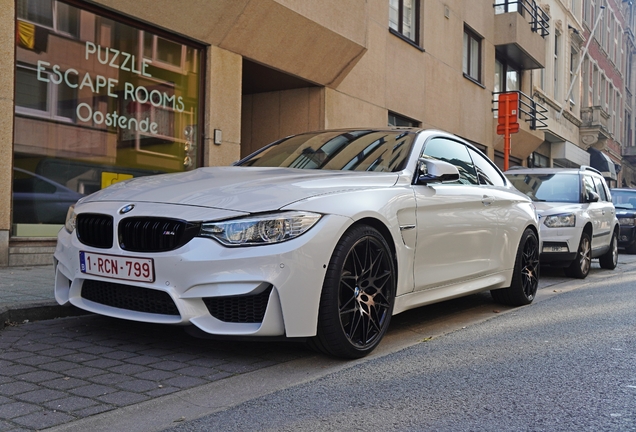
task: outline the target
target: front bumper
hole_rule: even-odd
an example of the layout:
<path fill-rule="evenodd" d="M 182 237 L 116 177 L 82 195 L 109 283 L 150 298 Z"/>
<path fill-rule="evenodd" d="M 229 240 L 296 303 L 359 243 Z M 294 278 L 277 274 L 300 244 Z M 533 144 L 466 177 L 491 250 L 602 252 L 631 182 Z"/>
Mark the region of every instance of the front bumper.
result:
<path fill-rule="evenodd" d="M 192 324 L 208 334 L 238 336 L 270 336 L 309 337 L 315 335 L 320 297 L 326 268 L 337 241 L 351 221 L 343 216 L 327 215 L 305 234 L 295 239 L 274 245 L 228 248 L 211 239 L 195 238 L 180 248 L 169 252 L 153 253 L 135 253 L 122 250 L 116 243 L 111 249 L 95 249 L 80 243 L 76 235 L 62 230 L 59 235 L 55 255 L 56 264 L 55 297 L 60 305 L 70 304 L 91 312 L 108 316 L 142 322 L 182 325 Z M 133 282 L 82 273 L 80 266 L 80 251 L 127 257 L 152 258 L 155 272 L 154 282 Z M 243 322 L 228 317 L 226 313 L 219 313 L 219 307 L 236 307 L 239 314 L 246 298 L 249 306 L 254 301 L 265 302 L 264 313 L 260 322 Z M 83 295 L 84 285 L 97 293 L 98 298 L 109 298 L 120 293 L 135 297 L 130 292 L 141 292 L 146 302 L 153 307 L 130 305 L 126 302 L 97 300 L 95 295 Z M 156 307 L 156 299 L 169 308 Z"/>
<path fill-rule="evenodd" d="M 542 225 L 540 230 L 541 240 L 541 244 L 540 263 L 558 266 L 566 266 L 576 259 L 578 246 L 580 241 L 580 232 L 576 227 L 566 228 L 549 228 Z"/>
<path fill-rule="evenodd" d="M 620 230 L 618 242 L 618 247 L 621 249 L 626 249 L 632 247 L 636 242 L 636 227 L 633 226 L 621 225 Z"/>

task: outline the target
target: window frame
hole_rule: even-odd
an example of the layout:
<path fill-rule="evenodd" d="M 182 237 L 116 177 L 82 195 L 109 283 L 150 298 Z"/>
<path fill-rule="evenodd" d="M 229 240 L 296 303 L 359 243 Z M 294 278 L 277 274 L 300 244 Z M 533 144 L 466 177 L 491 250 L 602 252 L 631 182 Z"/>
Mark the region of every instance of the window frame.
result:
<path fill-rule="evenodd" d="M 398 2 L 398 11 L 397 9 L 398 16 L 397 29 L 393 28 L 390 15 L 391 4 L 391 0 L 389 0 L 389 31 L 393 34 L 406 42 L 423 51 L 420 41 L 420 33 L 421 21 L 420 16 L 421 8 L 421 4 L 420 0 L 412 0 L 414 5 L 413 17 L 414 37 L 412 38 L 404 34 L 404 0 L 393 0 Z"/>
<path fill-rule="evenodd" d="M 464 77 L 483 86 L 482 59 L 482 44 L 483 38 L 477 34 L 474 30 L 465 25 L 463 33 L 463 48 L 462 52 L 463 56 L 462 66 L 462 70 Z M 472 47 L 472 41 L 477 41 L 477 77 L 475 77 L 471 74 L 474 58 Z"/>

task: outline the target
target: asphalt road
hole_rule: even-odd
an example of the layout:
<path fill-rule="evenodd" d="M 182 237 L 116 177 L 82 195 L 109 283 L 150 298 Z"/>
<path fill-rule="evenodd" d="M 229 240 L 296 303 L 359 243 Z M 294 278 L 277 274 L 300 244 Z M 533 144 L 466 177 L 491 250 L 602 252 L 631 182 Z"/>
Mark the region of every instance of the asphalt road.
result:
<path fill-rule="evenodd" d="M 627 431 L 636 428 L 636 271 L 632 268 L 620 273 L 597 271 L 596 276 L 583 284 L 571 284 L 545 300 L 416 344 L 405 349 L 346 368 L 313 381 L 257 398 L 195 421 L 182 423 L 169 430 L 173 432 L 198 431 L 378 431 L 382 430 L 455 431 Z"/>

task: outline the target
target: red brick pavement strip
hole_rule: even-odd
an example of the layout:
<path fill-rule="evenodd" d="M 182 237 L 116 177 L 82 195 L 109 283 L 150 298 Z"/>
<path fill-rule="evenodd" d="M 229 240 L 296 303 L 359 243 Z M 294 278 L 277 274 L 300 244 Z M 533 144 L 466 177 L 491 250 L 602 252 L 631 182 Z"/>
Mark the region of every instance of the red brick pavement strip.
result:
<path fill-rule="evenodd" d="M 0 333 L 0 431 L 37 430 L 64 424 L 101 413 L 214 382 L 223 379 L 311 355 L 301 344 L 264 342 L 223 342 L 193 338 L 177 327 L 143 324 L 112 319 L 94 315 L 34 322 L 4 328 Z"/>

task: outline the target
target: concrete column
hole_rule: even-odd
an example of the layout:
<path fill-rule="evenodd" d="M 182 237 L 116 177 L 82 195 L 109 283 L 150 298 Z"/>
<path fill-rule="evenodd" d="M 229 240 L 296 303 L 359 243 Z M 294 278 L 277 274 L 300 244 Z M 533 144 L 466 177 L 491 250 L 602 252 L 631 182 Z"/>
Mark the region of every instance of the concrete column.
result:
<path fill-rule="evenodd" d="M 203 166 L 216 166 L 229 165 L 240 158 L 241 135 L 242 57 L 228 51 L 211 45 L 207 51 L 207 65 L 205 97 L 205 109 L 204 142 L 205 150 Z M 215 130 L 221 131 L 221 144 L 215 144 Z"/>
<path fill-rule="evenodd" d="M 15 47 L 15 2 L 4 0 L 0 9 L 0 148 L 0 266 L 8 266 L 9 237 L 11 222 L 12 167 L 13 155 L 14 99 Z"/>

